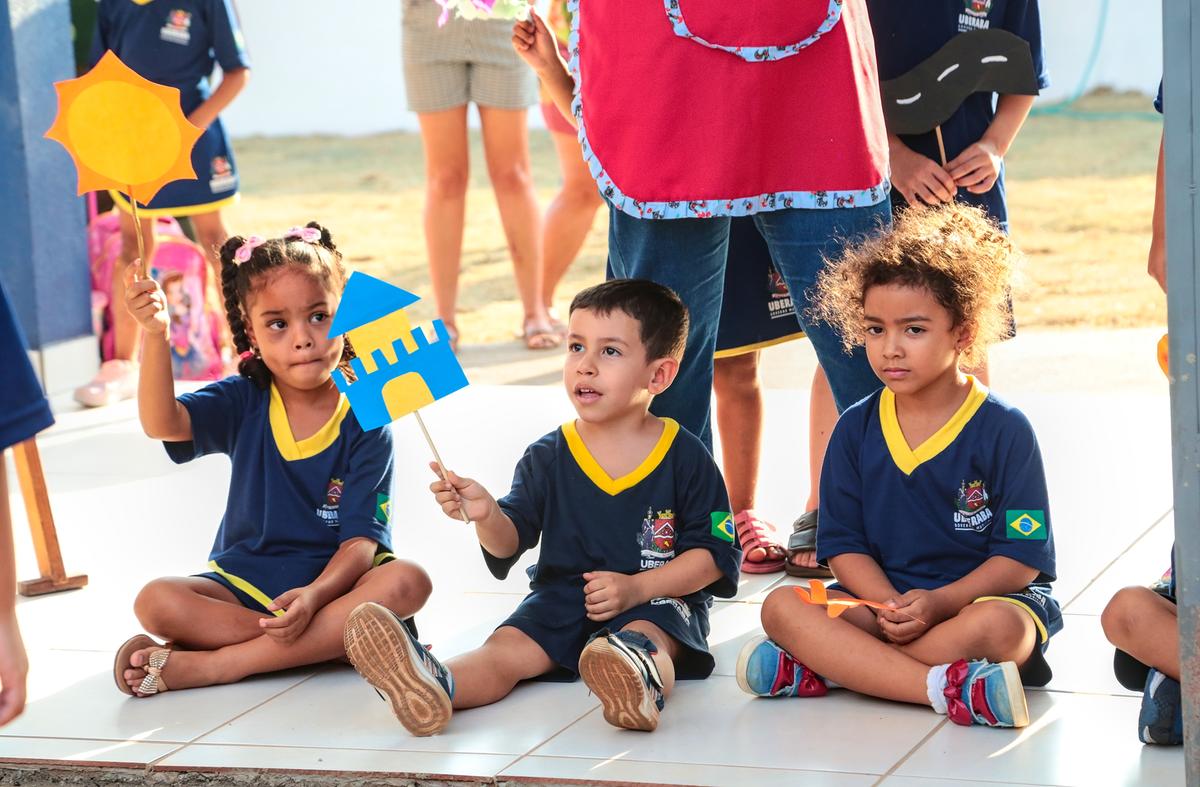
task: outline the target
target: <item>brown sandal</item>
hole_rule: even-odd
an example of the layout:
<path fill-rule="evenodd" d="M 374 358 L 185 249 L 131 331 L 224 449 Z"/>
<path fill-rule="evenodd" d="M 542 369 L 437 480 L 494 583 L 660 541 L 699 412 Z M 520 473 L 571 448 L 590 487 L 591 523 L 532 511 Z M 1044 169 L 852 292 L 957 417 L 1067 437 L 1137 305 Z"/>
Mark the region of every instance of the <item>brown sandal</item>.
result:
<path fill-rule="evenodd" d="M 171 651 L 145 634 L 139 634 L 126 641 L 118 650 L 114 659 L 113 676 L 118 689 L 123 693 L 132 696 L 148 696 L 168 689 L 161 677 L 161 672 Z M 144 669 L 147 674 L 136 690 L 129 686 L 124 677 L 124 670 L 134 668 L 130 660 L 134 653 L 147 648 L 159 648 L 152 652 L 148 663 Z"/>
<path fill-rule="evenodd" d="M 815 567 L 798 566 L 794 563 L 794 559 L 797 554 L 803 552 L 816 552 L 816 543 L 818 512 L 814 510 L 801 515 L 793 524 L 793 532 L 787 542 L 785 570 L 789 576 L 801 578 L 833 578 L 833 571 L 819 565 Z"/>

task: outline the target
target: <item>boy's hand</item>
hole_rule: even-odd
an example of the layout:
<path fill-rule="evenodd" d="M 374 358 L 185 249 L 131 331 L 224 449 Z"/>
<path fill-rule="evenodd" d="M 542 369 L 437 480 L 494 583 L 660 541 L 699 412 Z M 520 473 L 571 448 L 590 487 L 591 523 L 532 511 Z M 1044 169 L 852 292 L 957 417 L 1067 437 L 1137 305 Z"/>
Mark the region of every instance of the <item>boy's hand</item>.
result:
<path fill-rule="evenodd" d="M 893 186 L 899 190 L 909 205 L 916 207 L 923 205 L 933 206 L 954 201 L 957 186 L 952 175 L 932 160 L 914 151 L 896 138 L 890 145 L 890 158 Z"/>
<path fill-rule="evenodd" d="M 308 586 L 287 591 L 275 599 L 268 607 L 269 611 L 286 610 L 283 616 L 261 619 L 260 624 L 265 633 L 284 644 L 291 644 L 303 634 L 317 610 L 316 603 Z"/>
<path fill-rule="evenodd" d="M 881 631 L 889 642 L 898 645 L 907 644 L 917 639 L 950 615 L 936 594 L 927 590 L 915 589 L 884 602 L 894 609 L 878 611 L 877 621 Z"/>
<path fill-rule="evenodd" d="M 477 522 L 487 519 L 496 507 L 496 502 L 483 486 L 473 479 L 463 478 L 446 469 L 444 481 L 437 462 L 430 462 L 430 467 L 440 479 L 430 484 L 430 488 L 443 511 L 449 518 L 462 520 L 460 511 L 465 510 L 466 515 L 470 521 Z"/>
<path fill-rule="evenodd" d="M 536 11 L 531 11 L 530 20 L 516 22 L 513 27 L 512 44 L 515 50 L 538 75 L 560 66 L 559 54 L 556 40 Z"/>
<path fill-rule="evenodd" d="M 26 680 L 28 669 L 28 661 L 15 616 L 13 615 L 0 624 L 0 725 L 7 724 L 22 712 L 26 703 Z"/>
<path fill-rule="evenodd" d="M 955 159 L 948 163 L 947 168 L 958 187 L 966 188 L 970 193 L 983 194 L 990 190 L 994 185 L 999 175 L 1003 159 L 993 143 L 984 138 L 964 149 Z"/>
<path fill-rule="evenodd" d="M 126 308 L 138 323 L 149 335 L 165 335 L 169 326 L 169 318 L 165 296 L 155 280 L 139 278 L 140 260 L 135 260 L 127 266 L 124 279 Z"/>
<path fill-rule="evenodd" d="M 642 595 L 637 576 L 607 571 L 595 571 L 582 574 L 586 583 L 583 589 L 587 616 L 591 621 L 605 621 L 645 601 Z"/>

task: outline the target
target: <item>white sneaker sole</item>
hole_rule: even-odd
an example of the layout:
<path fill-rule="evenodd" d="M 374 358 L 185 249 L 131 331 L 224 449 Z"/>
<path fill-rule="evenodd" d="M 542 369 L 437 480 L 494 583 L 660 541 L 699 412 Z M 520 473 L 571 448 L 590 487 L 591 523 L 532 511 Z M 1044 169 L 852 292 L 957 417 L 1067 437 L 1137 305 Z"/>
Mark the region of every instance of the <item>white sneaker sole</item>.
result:
<path fill-rule="evenodd" d="M 1030 721 L 1025 693 L 1017 665 L 1012 660 L 1000 664 L 1004 675 L 1009 703 L 1012 712 L 1014 728 L 1021 728 L 1029 725 Z"/>
<path fill-rule="evenodd" d="M 367 682 L 386 696 L 397 719 L 413 735 L 422 737 L 440 733 L 448 724 L 452 714 L 452 702 L 439 682 L 425 670 L 402 623 L 387 609 L 370 601 L 357 607 L 349 616 L 344 633 L 344 646 L 352 665 Z"/>
<path fill-rule="evenodd" d="M 612 644 L 607 638 L 597 638 L 587 645 L 581 654 L 579 662 L 580 675 L 588 687 L 602 703 L 604 719 L 613 726 L 631 730 L 652 731 L 657 727 L 660 715 L 652 693 L 646 686 L 631 656 Z"/>
<path fill-rule="evenodd" d="M 747 672 L 750 655 L 760 644 L 769 638 L 764 635 L 752 639 L 745 644 L 739 652 L 735 670 L 737 685 L 746 693 L 758 697 L 768 697 L 752 690 L 745 676 Z"/>

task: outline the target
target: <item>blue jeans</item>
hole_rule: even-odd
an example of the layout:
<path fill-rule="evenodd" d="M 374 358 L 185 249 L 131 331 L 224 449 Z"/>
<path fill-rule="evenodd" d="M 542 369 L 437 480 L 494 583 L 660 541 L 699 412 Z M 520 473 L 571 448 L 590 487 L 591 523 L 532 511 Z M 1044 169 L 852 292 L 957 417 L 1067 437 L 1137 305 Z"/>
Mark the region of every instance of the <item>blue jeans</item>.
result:
<path fill-rule="evenodd" d="M 730 218 L 654 220 L 637 219 L 610 207 L 609 267 L 616 278 L 646 278 L 674 289 L 689 309 L 690 325 L 686 349 L 678 376 L 670 388 L 656 397 L 651 409 L 657 415 L 672 417 L 712 448 L 710 409 L 714 353 L 722 302 Z M 800 327 L 807 335 L 828 378 L 839 412 L 882 387 L 860 347 L 848 355 L 833 327 L 808 317 L 809 293 L 827 257 L 836 257 L 842 246 L 890 224 L 891 209 L 887 200 L 875 206 L 849 209 L 792 209 L 756 214 L 755 223 L 767 243 L 773 261 L 793 295 Z"/>

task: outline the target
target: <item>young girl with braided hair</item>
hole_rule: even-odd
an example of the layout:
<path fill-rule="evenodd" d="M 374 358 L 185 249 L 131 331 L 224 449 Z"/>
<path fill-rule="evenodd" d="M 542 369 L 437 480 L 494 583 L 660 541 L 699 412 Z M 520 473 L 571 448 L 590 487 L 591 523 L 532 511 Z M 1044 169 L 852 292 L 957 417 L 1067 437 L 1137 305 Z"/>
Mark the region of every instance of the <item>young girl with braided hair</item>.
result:
<path fill-rule="evenodd" d="M 138 279 L 136 262 L 126 272 L 126 307 L 147 333 L 138 396 L 139 417 L 147 436 L 163 441 L 168 455 L 178 464 L 213 452 L 230 455 L 234 479 L 205 574 L 155 579 L 139 592 L 133 608 L 143 627 L 167 645 L 143 634 L 130 639 L 117 653 L 113 673 L 120 691 L 142 697 L 168 690 L 234 682 L 250 675 L 343 658 L 342 630 L 349 612 L 365 601 L 375 602 L 408 619 L 424 604 L 432 587 L 422 568 L 392 556 L 389 526 L 393 452 L 390 428 L 364 431 L 330 377 L 354 355 L 344 337 L 327 335 L 347 277 L 329 231 L 312 221 L 269 241 L 257 236 L 230 238 L 221 249 L 222 281 L 228 319 L 241 361 L 238 375 L 175 398 L 168 340 L 169 319 L 163 291 L 153 280 Z"/>

